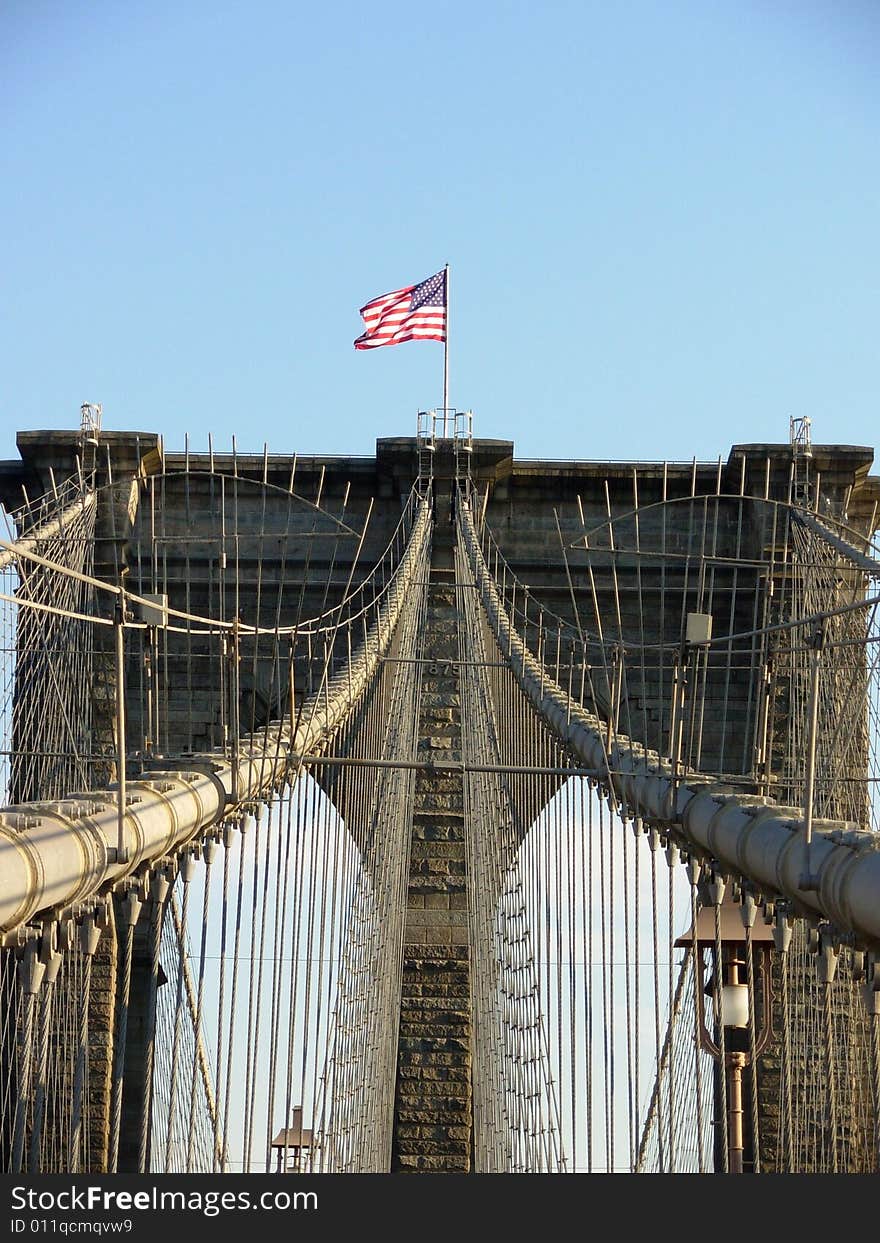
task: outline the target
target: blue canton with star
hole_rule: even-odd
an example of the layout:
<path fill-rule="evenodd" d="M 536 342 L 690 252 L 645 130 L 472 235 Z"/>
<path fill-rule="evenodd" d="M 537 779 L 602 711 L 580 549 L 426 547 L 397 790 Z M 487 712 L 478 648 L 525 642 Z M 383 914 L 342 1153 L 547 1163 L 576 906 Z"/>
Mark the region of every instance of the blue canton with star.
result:
<path fill-rule="evenodd" d="M 446 307 L 446 269 L 432 276 L 415 287 L 411 296 L 411 311 L 423 306 L 431 306 Z"/>

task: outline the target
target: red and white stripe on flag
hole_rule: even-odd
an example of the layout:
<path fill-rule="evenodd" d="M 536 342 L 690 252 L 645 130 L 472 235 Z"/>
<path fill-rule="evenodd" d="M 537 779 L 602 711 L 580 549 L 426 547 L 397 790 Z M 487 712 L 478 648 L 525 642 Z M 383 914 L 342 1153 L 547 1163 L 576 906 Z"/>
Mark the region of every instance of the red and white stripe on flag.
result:
<path fill-rule="evenodd" d="M 381 295 L 359 309 L 367 330 L 353 342 L 356 349 L 370 349 L 416 339 L 446 340 L 446 269 L 416 285 L 412 285 Z"/>

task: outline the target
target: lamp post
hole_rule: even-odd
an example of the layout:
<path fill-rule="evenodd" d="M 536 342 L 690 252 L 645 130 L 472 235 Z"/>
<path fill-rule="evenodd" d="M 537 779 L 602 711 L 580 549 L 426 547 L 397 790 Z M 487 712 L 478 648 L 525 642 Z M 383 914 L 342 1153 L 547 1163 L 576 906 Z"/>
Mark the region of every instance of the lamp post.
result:
<path fill-rule="evenodd" d="M 710 1034 L 706 1024 L 706 1006 L 700 1005 L 700 1047 L 716 1060 L 720 1074 L 725 1075 L 727 1115 L 723 1123 L 727 1128 L 729 1173 L 742 1173 L 748 1137 L 743 1108 L 743 1073 L 749 1065 L 754 1076 L 758 1069 L 750 1064 L 765 1051 L 772 1034 L 770 954 L 773 944 L 772 930 L 759 920 L 751 929 L 752 954 L 760 960 L 761 990 L 760 1025 L 755 1021 L 754 1047 L 750 1038 L 749 988 L 745 978 L 747 941 L 745 924 L 738 904 L 728 897 L 720 903 L 720 938 L 716 936 L 715 907 L 702 907 L 697 916 L 696 926 L 675 941 L 676 947 L 691 948 L 695 932 L 700 964 L 704 962 L 704 950 L 710 952 L 714 972 L 703 992 L 713 998 L 714 1031 Z M 720 1112 L 720 1093 L 716 1085 L 716 1117 Z M 717 962 L 719 938 L 722 961 Z"/>
<path fill-rule="evenodd" d="M 277 1172 L 301 1172 L 302 1155 L 312 1147 L 313 1134 L 312 1129 L 303 1129 L 303 1106 L 294 1106 L 290 1127 L 281 1130 L 271 1143 L 271 1149 L 277 1151 Z"/>

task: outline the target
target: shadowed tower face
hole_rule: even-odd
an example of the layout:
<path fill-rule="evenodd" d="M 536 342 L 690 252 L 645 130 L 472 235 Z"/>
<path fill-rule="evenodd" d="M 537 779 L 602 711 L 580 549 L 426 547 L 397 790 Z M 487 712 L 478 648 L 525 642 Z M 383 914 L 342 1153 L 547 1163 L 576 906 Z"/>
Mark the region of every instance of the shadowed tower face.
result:
<path fill-rule="evenodd" d="M 463 773 L 421 771 L 416 778 L 406 917 L 392 1170 L 398 1172 L 469 1172 L 472 1167 L 471 1010 Z M 427 762 L 462 762 L 459 617 L 455 574 L 453 504 L 455 462 L 452 453 L 440 453 L 435 463 L 433 503 L 435 521 L 423 642 L 418 756 Z"/>
<path fill-rule="evenodd" d="M 865 595 L 878 494 L 867 449 L 817 445 L 806 465 L 793 446 L 734 446 L 726 465 L 518 462 L 508 441 L 386 439 L 371 459 L 164 453 L 154 434 L 102 433 L 96 445 L 63 433 L 22 433 L 21 462 L 0 464 L 4 503 L 16 512 L 21 551 L 10 559 L 8 739 L 2 846 L 25 877 L 23 833 L 75 842 L 82 880 L 40 869 L 47 896 L 0 897 L 8 938 L 3 981 L 15 1016 L 1 1049 L 9 1099 L 2 1153 L 6 1169 L 320 1169 L 443 1172 L 496 1169 L 868 1168 L 874 1123 L 871 1017 L 861 1010 L 865 962 L 845 951 L 813 981 L 827 907 L 807 926 L 812 891 L 774 890 L 716 835 L 693 836 L 682 807 L 702 790 L 750 815 L 772 809 L 872 830 L 873 669 Z M 765 968 L 745 941 L 737 952 L 754 1028 L 771 1018 L 772 1040 L 747 1026 L 723 1040 L 715 942 L 675 953 L 694 903 L 710 903 L 725 898 L 796 926 L 792 947 Z M 711 1117 L 729 1113 L 731 1052 L 745 1057 L 745 1150 L 711 1136 Z M 128 856 L 115 857 L 119 797 Z M 275 1136 L 309 1135 L 292 1157 Z M 871 931 L 856 915 L 855 945 L 870 948 Z"/>

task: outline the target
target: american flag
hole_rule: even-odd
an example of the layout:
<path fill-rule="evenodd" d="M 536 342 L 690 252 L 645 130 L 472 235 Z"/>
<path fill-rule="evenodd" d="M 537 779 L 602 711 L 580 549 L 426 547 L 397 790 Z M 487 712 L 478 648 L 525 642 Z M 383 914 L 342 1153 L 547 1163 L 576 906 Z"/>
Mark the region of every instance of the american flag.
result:
<path fill-rule="evenodd" d="M 367 330 L 353 342 L 356 349 L 368 349 L 401 343 L 413 339 L 429 339 L 446 341 L 446 301 L 447 289 L 446 270 L 444 269 L 420 283 L 396 290 L 373 299 L 359 310 Z"/>

